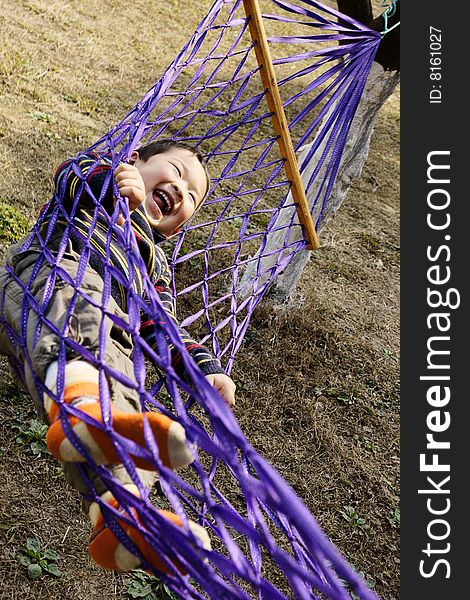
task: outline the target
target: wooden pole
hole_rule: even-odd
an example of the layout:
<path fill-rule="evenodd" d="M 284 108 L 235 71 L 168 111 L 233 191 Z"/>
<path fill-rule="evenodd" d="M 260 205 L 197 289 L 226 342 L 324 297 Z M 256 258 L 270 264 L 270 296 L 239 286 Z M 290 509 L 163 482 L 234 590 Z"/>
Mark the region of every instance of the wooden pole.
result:
<path fill-rule="evenodd" d="M 249 20 L 249 27 L 252 38 L 255 43 L 255 51 L 260 70 L 261 79 L 266 91 L 267 104 L 272 114 L 273 126 L 276 134 L 281 155 L 285 161 L 284 166 L 286 174 L 291 183 L 291 193 L 296 206 L 297 214 L 300 222 L 304 227 L 306 239 L 311 250 L 319 247 L 319 243 L 301 178 L 279 90 L 260 10 L 258 0 L 243 0 L 245 12 Z"/>

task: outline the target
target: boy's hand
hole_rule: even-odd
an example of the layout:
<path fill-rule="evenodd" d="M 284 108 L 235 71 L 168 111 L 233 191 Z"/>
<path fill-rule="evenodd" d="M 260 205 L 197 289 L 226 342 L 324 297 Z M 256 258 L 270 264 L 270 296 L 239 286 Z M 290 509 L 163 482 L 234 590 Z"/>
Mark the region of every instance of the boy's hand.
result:
<path fill-rule="evenodd" d="M 229 407 L 232 408 L 235 406 L 235 394 L 236 386 L 232 379 L 228 375 L 220 373 L 213 374 L 207 375 L 206 374 L 206 378 L 209 382 L 222 396 Z"/>
<path fill-rule="evenodd" d="M 137 208 L 145 201 L 145 188 L 143 180 L 139 171 L 135 166 L 125 163 L 121 163 L 115 170 L 114 174 L 121 196 L 128 198 L 130 212 L 134 211 Z"/>

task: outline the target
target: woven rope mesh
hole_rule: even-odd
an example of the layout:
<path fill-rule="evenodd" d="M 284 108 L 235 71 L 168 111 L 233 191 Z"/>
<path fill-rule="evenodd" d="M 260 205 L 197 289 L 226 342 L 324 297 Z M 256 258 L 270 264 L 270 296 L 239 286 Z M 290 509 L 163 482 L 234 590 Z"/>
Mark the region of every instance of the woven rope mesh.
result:
<path fill-rule="evenodd" d="M 202 210 L 177 240 L 172 259 L 179 317 L 183 326 L 191 325 L 193 333 L 207 342 L 229 371 L 248 325 L 250 313 L 275 277 L 306 244 L 295 210 L 279 151 L 242 2 L 215 2 L 188 43 L 155 86 L 116 128 L 95 145 L 98 150 L 124 143 L 119 155 L 127 155 L 138 143 L 164 136 L 190 142 L 205 154 L 213 177 L 211 193 Z M 269 1 L 261 5 L 270 49 L 294 147 L 301 155 L 301 173 L 311 164 L 304 181 L 315 225 L 318 231 L 332 211 L 327 201 L 335 178 L 348 132 L 380 39 L 380 35 L 316 2 L 289 3 Z M 282 25 L 283 35 L 278 33 L 276 25 Z M 285 35 L 286 25 L 292 35 Z"/>
<path fill-rule="evenodd" d="M 89 462 L 82 472 L 91 496 L 100 501 L 89 474 L 98 473 L 120 504 L 123 514 L 101 502 L 106 522 L 127 549 L 139 556 L 139 552 L 116 518 L 133 523 L 164 561 L 170 574 L 159 575 L 181 598 L 299 598 L 372 598 L 376 597 L 330 543 L 300 499 L 246 439 L 231 412 L 194 364 L 150 280 L 131 227 L 126 201 L 119 199 L 112 217 L 105 213 L 98 197 L 86 223 L 76 224 L 77 201 L 71 211 L 62 209 L 60 189 L 51 201 L 52 217 L 46 228 L 40 218 L 31 236 L 43 246 L 34 271 L 24 290 L 22 335 L 13 341 L 24 350 L 26 364 L 32 369 L 25 338 L 30 310 L 39 315 L 38 331 L 46 325 L 60 335 L 58 391 L 53 394 L 38 377 L 35 382 L 39 394 L 48 392 L 60 406 L 61 422 L 70 440 Z M 111 153 L 114 167 L 138 146 L 159 137 L 189 142 L 206 156 L 212 177 L 211 192 L 203 207 L 175 240 L 165 244 L 164 249 L 171 257 L 179 319 L 195 338 L 203 340 L 229 373 L 253 311 L 274 278 L 306 244 L 290 193 L 266 100 L 242 2 L 217 0 L 190 40 L 157 83 L 115 128 L 93 145 L 94 152 Z M 354 114 L 381 36 L 318 2 L 261 2 L 265 25 L 294 148 L 302 155 L 300 166 L 317 231 L 333 211 L 327 202 Z M 55 284 L 63 278 L 74 288 L 69 314 L 79 298 L 91 301 L 83 284 L 91 258 L 96 256 L 104 263 L 103 290 L 99 306 L 103 333 L 111 323 L 127 331 L 133 342 L 133 377 L 128 376 L 106 363 L 107 337 L 103 334 L 96 354 L 70 337 L 67 324 L 60 328 L 45 316 Z M 103 428 L 112 436 L 118 455 L 141 494 L 140 498 L 126 491 L 105 466 L 96 466 L 66 418 L 75 414 L 91 425 L 93 419 L 63 401 L 63 376 L 67 353 L 72 350 L 99 369 Z M 146 448 L 137 447 L 113 430 L 111 407 L 113 380 L 136 391 L 143 411 L 160 410 L 183 425 L 196 459 L 191 466 L 175 473 L 163 465 L 151 430 L 145 429 Z M 140 480 L 131 454 L 152 462 L 159 474 L 161 494 L 150 494 Z M 73 281 L 61 264 L 69 234 L 79 238 L 84 246 Z M 205 527 L 212 541 L 212 552 L 199 547 L 187 524 L 189 518 Z M 157 322 L 154 349 L 139 335 L 143 310 Z M 108 310 L 113 287 L 117 283 L 125 297 L 126 319 Z M 66 223 L 61 247 L 55 255 L 46 247 L 58 219 Z M 52 267 L 40 302 L 31 291 L 44 263 Z M 188 377 L 182 379 L 172 364 L 170 345 L 179 350 Z M 111 239 L 125 250 L 126 264 L 117 266 L 111 261 Z M 185 526 L 178 528 L 158 513 L 157 507 L 179 514 Z M 92 241 L 92 232 L 100 228 L 106 250 L 101 255 Z M 86 189 L 86 179 L 72 160 L 71 167 L 82 180 L 81 190 Z M 127 217 L 123 227 L 116 226 L 120 211 Z M 143 568 L 152 569 L 141 556 Z"/>

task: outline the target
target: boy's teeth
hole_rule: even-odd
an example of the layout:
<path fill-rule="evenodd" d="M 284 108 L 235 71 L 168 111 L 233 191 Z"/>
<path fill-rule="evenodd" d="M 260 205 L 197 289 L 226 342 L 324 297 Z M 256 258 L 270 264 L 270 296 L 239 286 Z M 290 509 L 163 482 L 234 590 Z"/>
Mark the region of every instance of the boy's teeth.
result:
<path fill-rule="evenodd" d="M 158 190 L 156 193 L 158 197 L 161 201 L 163 205 L 162 208 L 164 211 L 169 212 L 171 208 L 171 203 L 168 197 L 165 192 Z"/>

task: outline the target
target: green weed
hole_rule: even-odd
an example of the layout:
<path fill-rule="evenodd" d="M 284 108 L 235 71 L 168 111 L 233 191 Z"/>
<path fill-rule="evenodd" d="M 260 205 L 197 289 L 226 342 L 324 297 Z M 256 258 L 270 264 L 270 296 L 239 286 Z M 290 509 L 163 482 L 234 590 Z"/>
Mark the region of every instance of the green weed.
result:
<path fill-rule="evenodd" d="M 59 559 L 59 555 L 54 549 L 47 549 L 41 550 L 40 542 L 35 538 L 27 538 L 25 547 L 21 550 L 18 556 L 18 560 L 21 565 L 27 569 L 27 575 L 30 580 L 36 580 L 44 573 L 52 575 L 56 577 L 61 577 L 62 573 L 57 566 L 55 562 Z"/>
<path fill-rule="evenodd" d="M 19 525 L 21 524 L 17 521 L 11 521 L 10 517 L 6 514 L 0 511 L 0 530 L 8 531 L 13 528 Z"/>
<path fill-rule="evenodd" d="M 127 593 L 130 598 L 143 598 L 146 600 L 177 600 L 177 598 L 166 585 L 157 578 L 149 575 L 143 571 L 139 570 L 134 570 L 132 573 L 132 578 L 127 588 Z"/>
<path fill-rule="evenodd" d="M 356 404 L 357 399 L 353 392 L 342 391 L 342 390 L 335 388 L 326 388 L 323 393 L 328 397 L 333 398 L 337 400 L 341 403 L 347 406 L 352 406 Z"/>
<path fill-rule="evenodd" d="M 37 111 L 33 111 L 28 113 L 28 117 L 29 116 L 37 120 L 42 121 L 48 123 L 54 123 L 56 120 L 54 116 L 48 113 Z"/>
<path fill-rule="evenodd" d="M 334 281 L 338 281 L 338 280 L 343 278 L 347 280 L 350 278 L 349 268 L 345 265 L 332 262 L 328 266 L 328 271 L 331 277 Z"/>
<path fill-rule="evenodd" d="M 15 207 L 6 200 L 0 199 L 0 242 L 10 243 L 16 241 L 25 235 L 29 230 L 31 226 L 30 222 L 23 212 Z"/>
<path fill-rule="evenodd" d="M 12 427 L 20 431 L 15 441 L 21 446 L 28 446 L 31 451 L 34 455 L 46 454 L 50 453 L 46 445 L 46 434 L 48 429 L 47 425 L 35 419 L 30 419 L 29 424 L 21 425 L 15 425 Z"/>
<path fill-rule="evenodd" d="M 370 525 L 366 522 L 364 518 L 360 517 L 355 507 L 351 506 L 344 506 L 342 511 L 340 511 L 341 516 L 350 524 L 354 532 L 361 536 L 367 533 L 367 530 L 370 529 Z"/>
<path fill-rule="evenodd" d="M 397 507 L 390 512 L 388 519 L 391 525 L 397 529 L 401 528 L 400 527 L 400 508 Z"/>

